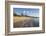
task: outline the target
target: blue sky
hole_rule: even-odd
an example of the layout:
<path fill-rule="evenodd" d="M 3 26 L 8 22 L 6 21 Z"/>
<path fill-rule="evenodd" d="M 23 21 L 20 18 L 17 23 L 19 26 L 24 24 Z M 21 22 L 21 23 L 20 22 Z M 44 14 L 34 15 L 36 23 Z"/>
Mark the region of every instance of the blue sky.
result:
<path fill-rule="evenodd" d="M 19 15 L 21 15 L 22 12 L 23 14 L 24 15 L 30 16 L 39 17 L 39 9 L 33 8 L 13 8 L 13 13 L 15 13 Z"/>

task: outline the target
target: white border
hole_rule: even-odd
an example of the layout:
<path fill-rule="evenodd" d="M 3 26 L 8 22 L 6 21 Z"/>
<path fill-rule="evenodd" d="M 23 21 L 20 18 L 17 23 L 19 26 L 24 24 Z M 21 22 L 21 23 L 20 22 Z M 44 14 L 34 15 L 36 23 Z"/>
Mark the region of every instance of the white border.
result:
<path fill-rule="evenodd" d="M 33 31 L 38 30 L 42 30 L 42 6 L 31 6 L 33 5 L 29 6 L 24 5 L 26 6 L 22 5 L 10 5 L 10 32 L 21 31 Z M 36 27 L 24 28 L 13 28 L 13 8 L 37 8 L 35 9 L 39 8 L 40 10 L 39 11 L 39 15 L 40 19 L 39 20 L 40 24 L 39 22 L 40 27 Z"/>

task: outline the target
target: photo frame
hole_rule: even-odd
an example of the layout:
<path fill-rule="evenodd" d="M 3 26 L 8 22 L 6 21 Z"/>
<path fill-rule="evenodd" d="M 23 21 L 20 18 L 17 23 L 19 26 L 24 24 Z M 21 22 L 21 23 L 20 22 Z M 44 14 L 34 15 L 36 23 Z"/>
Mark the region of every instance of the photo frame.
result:
<path fill-rule="evenodd" d="M 12 1 L 6 1 L 5 4 L 5 24 L 6 28 L 5 29 L 6 35 L 12 35 L 25 34 L 31 34 L 44 33 L 45 31 L 45 4 L 44 3 L 40 3 L 28 2 L 24 2 Z M 37 21 L 38 21 L 38 22 L 37 23 Z M 17 25 L 16 26 L 16 24 L 17 24 Z M 32 26 L 32 24 L 33 24 L 33 25 Z"/>

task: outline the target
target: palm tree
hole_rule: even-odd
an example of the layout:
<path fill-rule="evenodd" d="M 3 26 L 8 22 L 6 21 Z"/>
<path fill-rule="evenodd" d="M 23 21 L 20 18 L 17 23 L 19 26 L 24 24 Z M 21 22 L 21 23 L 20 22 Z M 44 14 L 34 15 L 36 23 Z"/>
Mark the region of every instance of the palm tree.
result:
<path fill-rule="evenodd" d="M 23 12 L 22 11 L 21 16 L 23 16 Z"/>
<path fill-rule="evenodd" d="M 17 16 L 17 14 L 15 13 L 12 14 L 15 16 Z"/>

